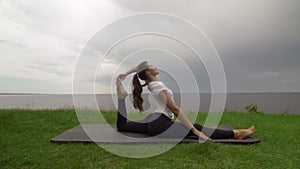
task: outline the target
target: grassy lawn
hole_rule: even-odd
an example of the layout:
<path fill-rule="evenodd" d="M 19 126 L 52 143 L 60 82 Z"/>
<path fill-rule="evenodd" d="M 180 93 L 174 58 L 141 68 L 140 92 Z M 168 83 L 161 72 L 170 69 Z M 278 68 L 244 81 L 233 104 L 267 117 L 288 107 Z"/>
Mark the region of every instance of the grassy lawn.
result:
<path fill-rule="evenodd" d="M 138 159 L 134 159 L 117 156 L 106 151 L 95 144 L 63 144 L 51 143 L 50 139 L 58 134 L 79 124 L 76 114 L 74 110 L 0 110 L 0 128 L 1 132 L 0 141 L 0 168 L 273 168 L 298 168 L 300 165 L 299 155 L 300 157 L 300 115 L 291 115 L 285 114 L 273 115 L 258 113 L 250 113 L 228 112 L 224 113 L 220 125 L 229 125 L 235 128 L 244 128 L 255 124 L 257 131 L 254 136 L 259 138 L 263 141 L 259 144 L 249 145 L 229 145 L 213 143 L 204 143 L 180 144 L 168 151 L 160 155 L 154 157 Z M 101 112 L 109 123 L 114 123 L 116 116 L 116 112 L 111 111 Z M 202 123 L 207 115 L 207 113 L 199 113 L 197 122 Z M 131 114 L 132 117 L 140 118 L 146 114 Z"/>

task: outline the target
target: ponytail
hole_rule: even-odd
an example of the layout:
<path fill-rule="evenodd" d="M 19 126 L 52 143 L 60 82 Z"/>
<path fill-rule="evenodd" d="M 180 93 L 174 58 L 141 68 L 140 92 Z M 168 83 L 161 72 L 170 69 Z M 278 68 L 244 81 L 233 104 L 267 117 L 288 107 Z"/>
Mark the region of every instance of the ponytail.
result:
<path fill-rule="evenodd" d="M 141 96 L 142 90 L 143 92 L 143 87 L 147 85 L 149 83 L 147 83 L 143 85 L 141 85 L 139 80 L 138 78 L 138 74 L 135 74 L 132 81 L 133 91 L 132 90 L 133 98 L 133 104 L 134 108 L 138 109 L 139 111 L 143 111 L 143 107 L 142 102 L 143 104 L 143 98 Z"/>

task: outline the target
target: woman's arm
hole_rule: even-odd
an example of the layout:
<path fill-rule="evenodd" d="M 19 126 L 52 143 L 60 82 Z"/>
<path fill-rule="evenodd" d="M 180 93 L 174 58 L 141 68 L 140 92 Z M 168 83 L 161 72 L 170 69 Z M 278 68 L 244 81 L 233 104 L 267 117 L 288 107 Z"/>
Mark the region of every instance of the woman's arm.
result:
<path fill-rule="evenodd" d="M 137 71 L 138 65 L 135 66 L 129 69 L 124 73 L 118 75 L 118 78 L 120 78 L 120 80 L 124 80 L 128 75 Z"/>
<path fill-rule="evenodd" d="M 180 121 L 190 129 L 191 129 L 194 134 L 203 139 L 207 141 L 208 140 L 212 140 L 194 127 L 194 126 L 181 110 L 171 98 L 167 92 L 166 90 L 162 90 L 159 94 L 160 97 L 166 105 L 177 117 Z"/>
<path fill-rule="evenodd" d="M 127 76 L 132 73 L 136 73 L 135 72 L 141 71 L 148 68 L 149 65 L 147 61 L 144 61 L 138 64 L 139 65 L 134 66 L 126 71 L 125 73 L 119 75 L 118 77 L 122 80 L 124 80 L 126 77 Z"/>
<path fill-rule="evenodd" d="M 127 70 L 124 74 L 126 74 L 126 76 L 132 73 L 135 73 L 137 71 L 138 65 L 135 66 Z"/>

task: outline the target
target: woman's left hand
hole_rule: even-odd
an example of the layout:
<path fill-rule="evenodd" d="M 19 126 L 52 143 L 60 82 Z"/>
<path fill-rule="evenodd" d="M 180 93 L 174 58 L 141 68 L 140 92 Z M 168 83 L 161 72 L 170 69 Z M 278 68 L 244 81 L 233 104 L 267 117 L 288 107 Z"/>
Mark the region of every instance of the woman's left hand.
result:
<path fill-rule="evenodd" d="M 204 134 L 198 130 L 194 128 L 193 131 L 194 134 L 201 138 L 205 141 L 211 141 L 212 139 L 208 137 Z"/>
<path fill-rule="evenodd" d="M 123 73 L 124 74 L 119 74 L 118 77 L 122 82 L 127 76 L 127 74 Z"/>

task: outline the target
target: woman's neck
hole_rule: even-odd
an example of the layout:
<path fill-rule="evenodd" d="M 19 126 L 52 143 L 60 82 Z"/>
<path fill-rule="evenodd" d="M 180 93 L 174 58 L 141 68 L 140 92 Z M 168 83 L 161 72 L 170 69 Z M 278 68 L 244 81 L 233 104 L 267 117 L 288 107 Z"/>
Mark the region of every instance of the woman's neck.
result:
<path fill-rule="evenodd" d="M 148 82 L 158 81 L 158 80 L 156 76 L 152 77 L 150 76 L 148 81 L 146 82 L 150 83 Z"/>

